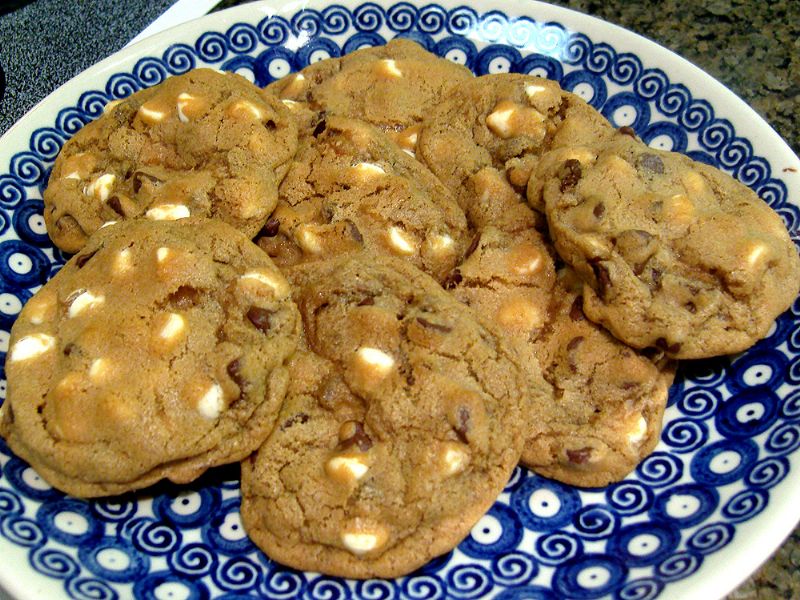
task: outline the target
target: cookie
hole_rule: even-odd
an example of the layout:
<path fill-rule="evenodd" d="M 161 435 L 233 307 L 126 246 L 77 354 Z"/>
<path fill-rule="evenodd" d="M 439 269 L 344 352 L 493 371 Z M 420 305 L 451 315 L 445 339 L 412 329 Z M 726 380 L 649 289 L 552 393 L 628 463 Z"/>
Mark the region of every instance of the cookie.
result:
<path fill-rule="evenodd" d="M 0 433 L 15 453 L 32 465 L 50 484 L 76 497 L 104 496 L 142 488 L 164 478 L 180 483 L 191 481 L 211 466 L 242 460 L 263 442 L 272 429 L 287 387 L 286 361 L 296 348 L 299 332 L 299 314 L 290 297 L 288 283 L 266 255 L 246 237 L 221 221 L 193 218 L 177 221 L 136 220 L 101 229 L 24 307 L 12 329 L 5 369 L 9 384 L 0 422 Z"/>
<path fill-rule="evenodd" d="M 297 146 L 297 126 L 288 109 L 271 95 L 266 94 L 239 75 L 198 68 L 109 105 L 103 115 L 83 128 L 61 149 L 44 193 L 46 227 L 54 243 L 65 252 L 79 252 L 90 234 L 106 223 L 141 216 L 155 220 L 174 220 L 191 216 L 220 218 L 252 238 L 263 225 L 277 203 L 277 186 Z"/>
<path fill-rule="evenodd" d="M 521 463 L 542 475 L 576 486 L 601 486 L 624 478 L 654 447 L 658 440 L 668 389 L 674 376 L 674 364 L 659 354 L 652 357 L 635 351 L 613 337 L 602 327 L 585 319 L 580 306 L 580 283 L 569 268 L 562 268 L 557 278 L 553 257 L 554 252 L 547 241 L 533 229 L 512 235 L 489 226 L 476 237 L 465 260 L 451 276 L 451 294 L 494 322 L 509 344 L 517 350 L 530 377 L 542 376 L 554 389 L 542 413 L 528 423 L 526 443 Z"/>
<path fill-rule="evenodd" d="M 384 46 L 360 49 L 342 56 L 319 61 L 294 74 L 289 75 L 269 85 L 266 90 L 287 103 L 308 127 L 320 112 L 359 119 L 388 130 L 401 130 L 418 124 L 429 114 L 431 109 L 447 98 L 456 84 L 474 77 L 469 69 L 428 52 L 415 42 L 405 39 L 394 39 Z"/>
<path fill-rule="evenodd" d="M 550 231 L 558 252 L 584 279 L 583 308 L 587 317 L 609 329 L 617 338 L 636 348 L 654 347 L 675 358 L 702 358 L 742 351 L 766 335 L 774 319 L 791 305 L 800 287 L 800 259 L 780 217 L 751 190 L 723 172 L 679 154 L 654 150 L 630 136 L 621 135 L 588 153 L 588 158 L 570 158 L 554 169 L 542 188 Z"/>
<path fill-rule="evenodd" d="M 519 458 L 523 441 L 523 417 L 538 410 L 538 404 L 529 402 L 516 355 L 471 311 L 450 297 L 434 280 L 403 260 L 365 254 L 295 267 L 288 272 L 303 320 L 306 347 L 291 360 L 289 390 L 275 429 L 260 450 L 242 464 L 242 519 L 247 533 L 271 558 L 290 567 L 353 578 L 392 577 L 404 575 L 455 546 L 498 497 Z"/>
<path fill-rule="evenodd" d="M 448 190 L 425 167 L 402 151 L 383 133 L 369 124 L 348 118 L 329 116 L 318 130 L 304 141 L 279 189 L 279 204 L 258 239 L 258 243 L 281 268 L 365 249 L 378 254 L 387 254 L 405 258 L 440 281 L 454 268 L 469 243 L 465 217 Z"/>
<path fill-rule="evenodd" d="M 418 137 L 416 154 L 455 194 L 469 221 L 477 230 L 492 226 L 505 231 L 520 231 L 538 225 L 537 213 L 531 213 L 525 204 L 527 185 L 540 157 L 549 150 L 597 139 L 613 134 L 615 130 L 600 114 L 578 97 L 562 90 L 556 82 L 532 76 L 516 74 L 498 74 L 484 76 L 461 82 L 446 101 L 437 106 L 425 123 Z"/>

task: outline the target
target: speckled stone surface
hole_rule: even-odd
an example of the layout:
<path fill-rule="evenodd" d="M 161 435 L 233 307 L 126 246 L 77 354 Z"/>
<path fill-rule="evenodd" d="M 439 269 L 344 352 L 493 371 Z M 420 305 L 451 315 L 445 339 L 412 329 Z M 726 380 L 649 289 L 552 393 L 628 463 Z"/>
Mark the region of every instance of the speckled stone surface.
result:
<path fill-rule="evenodd" d="M 596 16 L 641 34 L 685 57 L 725 84 L 746 101 L 776 129 L 796 153 L 800 151 L 800 0 L 702 0 L 691 2 L 684 0 L 553 0 L 553 3 Z M 117 50 L 171 4 L 171 0 L 132 0 L 117 3 L 106 0 L 39 0 L 0 18 L 0 65 L 5 70 L 7 87 L 0 105 L 0 133 L 4 132 L 37 102 L 74 75 Z M 800 528 L 797 528 L 771 559 L 727 598 L 738 600 L 785 598 L 800 598 Z M 241 4 L 240 0 L 224 0 L 219 7 Z"/>

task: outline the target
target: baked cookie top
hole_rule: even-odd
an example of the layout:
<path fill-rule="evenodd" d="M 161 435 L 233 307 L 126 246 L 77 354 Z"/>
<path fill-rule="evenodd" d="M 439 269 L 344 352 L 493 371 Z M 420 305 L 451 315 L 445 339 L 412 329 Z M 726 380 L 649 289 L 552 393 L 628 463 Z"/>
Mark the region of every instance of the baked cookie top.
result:
<path fill-rule="evenodd" d="M 288 273 L 303 320 L 306 347 L 290 361 L 290 387 L 276 428 L 262 447 L 242 467 L 242 518 L 248 534 L 272 559 L 295 568 L 354 578 L 391 577 L 405 574 L 455 546 L 496 499 L 518 461 L 523 441 L 523 415 L 539 410 L 539 404 L 530 401 L 516 355 L 468 309 L 450 297 L 435 281 L 402 259 L 365 255 L 298 266 Z"/>
<path fill-rule="evenodd" d="M 527 210 L 525 199 L 528 182 L 542 154 L 554 148 L 599 139 L 614 132 L 613 127 L 594 109 L 577 96 L 563 91 L 556 82 L 532 76 L 506 73 L 484 76 L 460 82 L 447 99 L 436 107 L 423 126 L 416 145 L 416 155 L 455 193 L 471 224 L 478 229 L 490 226 L 514 233 L 537 225 L 537 214 Z"/>
<path fill-rule="evenodd" d="M 102 496 L 142 488 L 165 477 L 179 483 L 191 481 L 211 466 L 241 460 L 261 444 L 271 430 L 287 386 L 286 359 L 296 350 L 300 320 L 287 283 L 270 259 L 242 234 L 220 221 L 193 218 L 174 222 L 138 220 L 101 229 L 91 237 L 82 252 L 74 257 L 26 303 L 13 327 L 5 367 L 9 385 L 0 421 L 0 432 L 15 453 L 30 463 L 52 485 L 76 497 Z"/>
<path fill-rule="evenodd" d="M 402 151 L 386 135 L 367 123 L 343 117 L 329 116 L 303 142 L 279 190 L 279 204 L 259 236 L 258 243 L 281 268 L 305 262 L 320 260 L 363 249 L 405 258 L 440 281 L 456 266 L 469 242 L 465 217 L 448 190 L 425 167 Z"/>
<path fill-rule="evenodd" d="M 579 158 L 570 158 L 553 170 L 543 189 L 551 235 L 562 258 L 574 267 L 585 283 L 582 306 L 588 318 L 605 326 L 619 339 L 637 348 L 655 347 L 676 358 L 698 358 L 732 353 L 745 349 L 766 334 L 774 319 L 796 299 L 800 282 L 800 258 L 779 216 L 750 189 L 718 170 L 676 153 L 653 150 L 632 137 L 621 135 Z"/>
<path fill-rule="evenodd" d="M 322 60 L 312 64 L 297 73 L 289 75 L 267 86 L 266 90 L 287 103 L 307 125 L 319 111 L 360 119 L 385 129 L 402 129 L 419 123 L 429 115 L 431 109 L 441 103 L 457 83 L 474 77 L 469 69 L 427 51 L 415 42 L 405 39 L 393 39 L 385 45 L 357 50 L 344 56 Z"/>
<path fill-rule="evenodd" d="M 540 474 L 572 485 L 599 486 L 623 479 L 657 444 L 668 389 L 674 375 L 674 364 L 658 356 L 651 358 L 630 348 L 610 335 L 603 327 L 585 319 L 580 306 L 580 282 L 569 268 L 562 268 L 556 278 L 552 248 L 535 229 L 512 234 L 488 226 L 475 238 L 464 261 L 449 280 L 452 295 L 493 321 L 508 343 L 517 349 L 528 378 L 543 378 L 553 388 L 548 403 L 528 424 L 522 463 Z"/>
<path fill-rule="evenodd" d="M 109 105 L 103 115 L 83 128 L 61 149 L 44 193 L 46 229 L 57 246 L 68 252 L 78 252 L 90 234 L 106 223 L 141 216 L 156 220 L 173 220 L 191 216 L 219 218 L 253 238 L 276 205 L 278 184 L 297 146 L 297 126 L 287 107 L 239 75 L 198 68 Z"/>

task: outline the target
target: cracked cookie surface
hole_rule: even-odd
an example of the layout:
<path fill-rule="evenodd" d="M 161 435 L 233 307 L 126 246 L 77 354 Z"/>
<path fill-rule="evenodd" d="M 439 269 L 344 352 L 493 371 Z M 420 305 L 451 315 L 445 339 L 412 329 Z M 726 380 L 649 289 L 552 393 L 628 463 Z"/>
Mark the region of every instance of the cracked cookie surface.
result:
<path fill-rule="evenodd" d="M 367 123 L 349 118 L 328 116 L 312 134 L 303 138 L 300 149 L 279 189 L 279 204 L 256 242 L 283 268 L 305 262 L 322 260 L 346 253 L 366 249 L 377 253 L 402 257 L 440 281 L 454 268 L 469 242 L 465 217 L 449 191 L 425 167 L 405 153 L 383 133 Z"/>
<path fill-rule="evenodd" d="M 295 568 L 357 578 L 400 576 L 454 547 L 496 499 L 518 461 L 523 441 L 523 415 L 540 410 L 540 404 L 528 400 L 517 356 L 468 309 L 450 297 L 436 282 L 403 260 L 363 255 L 296 267 L 288 272 L 303 320 L 306 346 L 290 361 L 290 387 L 275 430 L 262 447 L 242 467 L 242 518 L 248 534 L 272 559 Z"/>
<path fill-rule="evenodd" d="M 488 226 L 471 244 L 467 257 L 450 278 L 452 295 L 492 321 L 522 358 L 522 365 L 529 379 L 543 378 L 552 387 L 546 407 L 529 423 L 521 462 L 539 474 L 573 485 L 600 486 L 622 479 L 653 449 L 658 440 L 668 389 L 674 375 L 674 365 L 660 356 L 651 358 L 630 348 L 610 335 L 603 327 L 585 319 L 580 306 L 580 281 L 568 268 L 562 268 L 556 277 L 552 247 L 533 229 L 513 235 Z"/>
<path fill-rule="evenodd" d="M 116 494 L 150 485 L 165 477 L 180 484 L 190 481 L 212 466 L 241 460 L 259 446 L 271 430 L 287 386 L 286 360 L 297 347 L 300 320 L 285 279 L 262 251 L 240 233 L 222 222 L 194 218 L 175 222 L 134 221 L 102 229 L 24 307 L 12 329 L 6 365 L 8 390 L 0 421 L 0 432 L 15 453 L 30 463 L 48 482 L 72 495 L 86 497 Z"/>
<path fill-rule="evenodd" d="M 78 252 L 91 234 L 106 223 L 137 217 L 169 221 L 191 216 L 220 218 L 252 238 L 262 226 L 277 203 L 277 186 L 297 146 L 297 126 L 287 107 L 239 75 L 198 68 L 109 105 L 104 114 L 81 129 L 63 148 L 55 163 L 44 195 L 46 228 L 54 244 L 68 252 Z"/>
<path fill-rule="evenodd" d="M 620 134 L 613 141 L 589 149 L 579 158 L 567 159 L 553 168 L 543 190 L 551 236 L 561 257 L 574 267 L 584 282 L 583 307 L 586 316 L 608 328 L 617 338 L 637 348 L 655 347 L 673 358 L 700 358 L 738 352 L 765 336 L 774 319 L 795 300 L 800 286 L 800 259 L 780 217 L 750 189 L 723 172 L 679 154 L 654 150 L 634 138 Z"/>

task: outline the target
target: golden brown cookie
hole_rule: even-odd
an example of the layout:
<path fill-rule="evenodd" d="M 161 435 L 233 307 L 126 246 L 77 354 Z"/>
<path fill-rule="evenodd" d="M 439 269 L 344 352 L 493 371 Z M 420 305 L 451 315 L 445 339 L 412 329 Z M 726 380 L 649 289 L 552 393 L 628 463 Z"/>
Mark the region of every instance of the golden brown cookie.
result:
<path fill-rule="evenodd" d="M 519 458 L 523 443 L 524 417 L 540 409 L 540 403 L 531 403 L 516 355 L 478 317 L 447 294 L 434 280 L 403 260 L 365 255 L 298 266 L 289 273 L 303 321 L 306 345 L 290 362 L 290 387 L 277 426 L 265 444 L 242 467 L 242 518 L 248 534 L 272 559 L 292 567 L 354 578 L 391 577 L 405 574 L 454 547 L 497 498 Z"/>
<path fill-rule="evenodd" d="M 273 427 L 288 382 L 285 362 L 295 349 L 299 333 L 299 316 L 284 278 L 263 252 L 242 234 L 221 221 L 192 218 L 173 222 L 138 220 L 101 229 L 24 307 L 12 329 L 6 365 L 8 389 L 0 421 L 0 432 L 14 452 L 29 463 L 53 486 L 77 497 L 102 496 L 142 488 L 164 478 L 180 483 L 191 481 L 212 466 L 241 460 L 261 444 Z"/>
<path fill-rule="evenodd" d="M 305 262 L 320 260 L 363 249 L 404 258 L 440 281 L 456 266 L 469 242 L 465 217 L 448 190 L 425 167 L 402 151 L 384 134 L 370 124 L 348 118 L 328 116 L 313 134 L 305 138 L 279 190 L 279 204 L 259 236 L 258 243 L 281 268 Z"/>
<path fill-rule="evenodd" d="M 538 225 L 537 214 L 527 210 L 525 198 L 528 181 L 542 155 L 553 148 L 566 147 L 614 134 L 615 130 L 598 112 L 578 97 L 562 90 L 556 82 L 521 74 L 499 74 L 485 76 L 461 82 L 448 99 L 439 105 L 425 122 L 418 139 L 416 154 L 455 194 L 471 225 L 478 229 L 491 226 L 507 231 L 519 231 Z"/>
<path fill-rule="evenodd" d="M 155 220 L 174 220 L 190 216 L 214 217 L 225 221 L 253 238 L 276 205 L 278 184 L 297 146 L 297 126 L 288 109 L 271 95 L 265 93 L 239 75 L 198 68 L 110 105 L 105 114 L 79 131 L 63 148 L 55 163 L 44 197 L 47 230 L 56 245 L 67 252 L 77 252 L 93 232 L 106 223 L 141 216 Z"/>
<path fill-rule="evenodd" d="M 543 186 L 550 232 L 559 254 L 572 265 L 584 281 L 583 308 L 588 317 L 609 329 L 617 338 L 637 348 L 655 347 L 676 358 L 699 358 L 739 352 L 765 336 L 774 319 L 794 301 L 800 287 L 800 259 L 780 217 L 750 189 L 720 171 L 679 154 L 653 150 L 634 138 L 620 134 L 612 141 L 557 164 Z"/>
<path fill-rule="evenodd" d="M 494 322 L 509 344 L 517 350 L 529 377 L 543 376 L 553 389 L 544 410 L 528 423 L 527 438 L 521 462 L 539 474 L 577 486 L 601 486 L 621 479 L 652 451 L 658 440 L 668 389 L 674 375 L 674 365 L 658 353 L 654 358 L 635 351 L 613 337 L 602 327 L 585 319 L 580 307 L 580 283 L 567 267 L 556 277 L 552 247 L 534 229 L 512 234 L 490 227 L 483 230 L 470 247 L 467 258 L 447 280 L 454 296 Z"/>
<path fill-rule="evenodd" d="M 452 88 L 460 82 L 474 77 L 469 69 L 428 52 L 415 42 L 405 39 L 394 39 L 386 45 L 361 49 L 340 57 L 323 60 L 310 65 L 298 73 L 289 75 L 269 85 L 266 90 L 287 103 L 298 116 L 301 122 L 312 126 L 320 112 L 356 118 L 391 131 L 407 128 L 419 123 L 451 93 Z"/>

